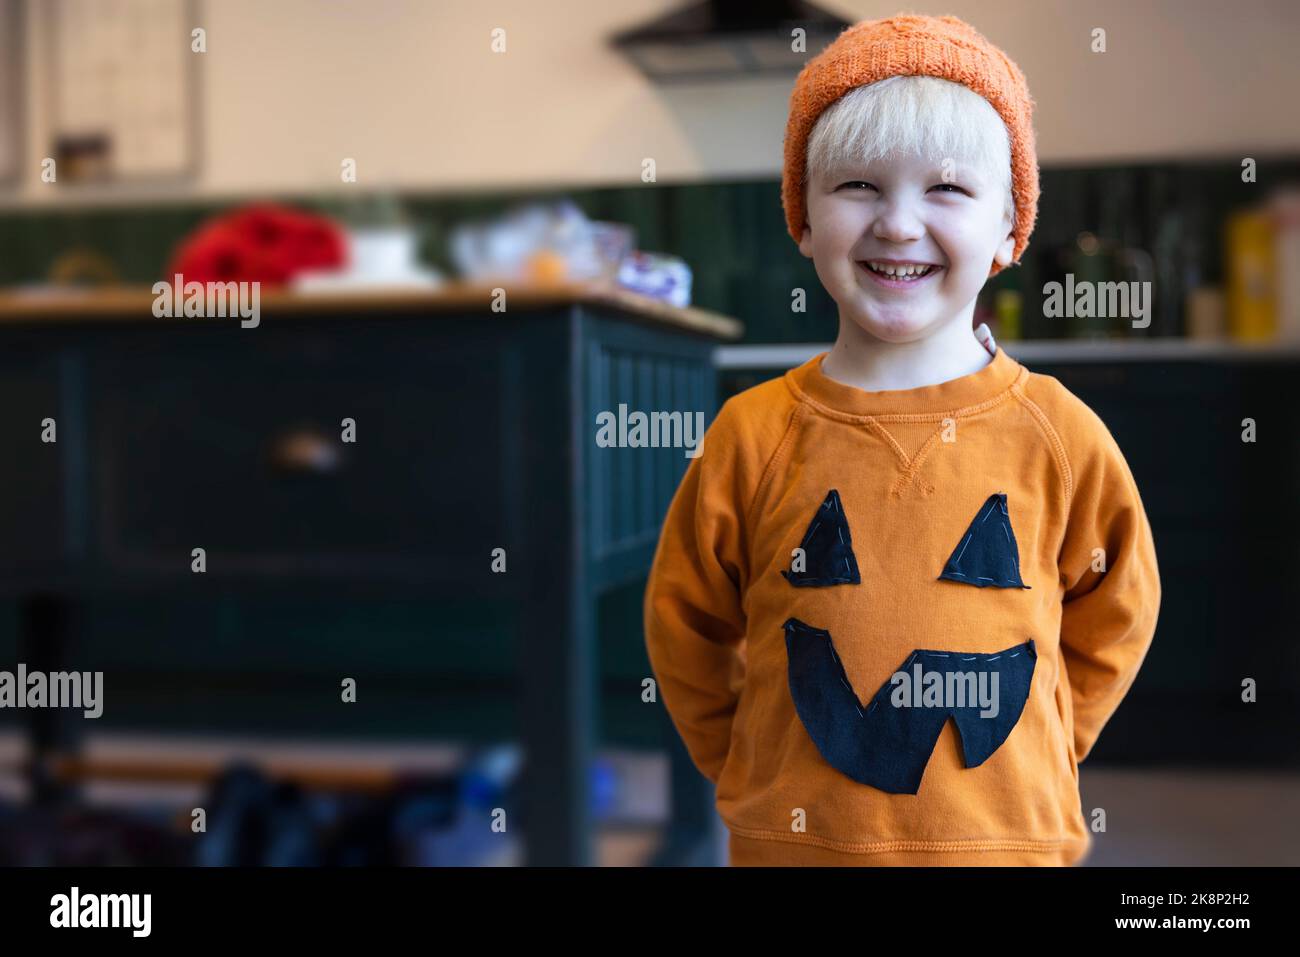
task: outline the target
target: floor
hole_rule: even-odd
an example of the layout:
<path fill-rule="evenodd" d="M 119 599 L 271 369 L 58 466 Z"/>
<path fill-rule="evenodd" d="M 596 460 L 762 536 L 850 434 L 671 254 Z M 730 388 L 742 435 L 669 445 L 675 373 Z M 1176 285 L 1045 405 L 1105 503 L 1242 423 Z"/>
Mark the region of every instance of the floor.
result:
<path fill-rule="evenodd" d="M 1095 808 L 1105 810 L 1105 832 L 1094 832 L 1094 849 L 1084 866 L 1300 866 L 1300 773 L 1228 769 L 1179 769 L 1139 770 L 1084 766 L 1080 769 L 1083 806 L 1088 819 Z M 639 866 L 649 860 L 657 846 L 666 816 L 667 762 L 663 755 L 626 751 L 602 751 L 599 757 L 609 790 L 598 814 L 596 857 L 599 866 Z M 456 764 L 457 748 L 410 745 L 380 749 L 372 745 L 323 745 L 318 742 L 182 741 L 104 735 L 88 742 L 87 752 L 106 758 L 144 753 L 156 759 L 170 754 L 201 755 L 221 760 L 237 756 L 255 758 L 282 769 L 300 762 L 434 769 Z M 200 789 L 185 785 L 92 784 L 85 794 L 93 803 L 126 805 L 143 800 L 161 800 L 181 806 L 195 798 Z M 0 734 L 0 765 L 12 771 L 24 752 L 18 734 Z M 12 775 L 0 774 L 0 798 L 19 799 L 24 788 Z M 717 860 L 726 861 L 726 829 L 717 821 Z M 504 855 L 499 864 L 517 863 L 511 855 Z"/>
<path fill-rule="evenodd" d="M 1105 832 L 1094 832 L 1094 849 L 1082 866 L 1300 866 L 1300 774 L 1239 770 L 1130 770 L 1080 767 L 1081 796 L 1086 818 L 1092 819 L 1095 808 L 1105 810 Z M 656 829 L 640 836 L 621 833 L 600 836 L 598 859 L 605 866 L 636 866 L 645 861 L 659 833 Z M 720 826 L 719 859 L 726 857 L 726 831 Z"/>
<path fill-rule="evenodd" d="M 1094 849 L 1085 866 L 1300 866 L 1300 774 L 1236 770 L 1177 770 L 1145 771 L 1102 768 L 1090 769 L 1085 765 L 1080 768 L 1080 780 L 1085 816 L 1097 807 L 1106 811 L 1106 832 L 1094 834 Z"/>

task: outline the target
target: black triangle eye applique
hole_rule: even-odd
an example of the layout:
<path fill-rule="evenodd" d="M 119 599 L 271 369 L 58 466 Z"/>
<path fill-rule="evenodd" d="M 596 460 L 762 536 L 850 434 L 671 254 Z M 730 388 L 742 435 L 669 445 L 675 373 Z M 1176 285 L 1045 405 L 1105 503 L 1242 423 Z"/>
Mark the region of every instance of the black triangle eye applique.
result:
<path fill-rule="evenodd" d="M 977 587 L 1031 588 L 1021 580 L 1017 542 L 1011 527 L 1006 493 L 995 493 L 988 498 L 970 525 L 965 535 L 952 554 L 939 578 L 973 585 Z"/>
<path fill-rule="evenodd" d="M 860 584 L 859 571 L 852 545 L 851 534 L 838 491 L 831 489 L 814 517 L 800 545 L 804 555 L 803 571 L 782 570 L 783 576 L 795 587 L 813 587 L 843 584 Z"/>

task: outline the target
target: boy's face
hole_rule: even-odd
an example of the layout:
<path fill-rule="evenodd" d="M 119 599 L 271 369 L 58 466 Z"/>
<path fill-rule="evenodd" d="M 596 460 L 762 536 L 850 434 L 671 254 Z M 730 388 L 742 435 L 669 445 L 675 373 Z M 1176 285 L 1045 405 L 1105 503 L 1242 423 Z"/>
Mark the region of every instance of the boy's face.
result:
<path fill-rule="evenodd" d="M 956 164 L 945 182 L 941 163 L 910 155 L 840 169 L 825 179 L 812 176 L 807 189 L 807 222 L 798 248 L 814 262 L 818 277 L 839 306 L 841 321 L 850 321 L 879 340 L 897 343 L 919 341 L 962 316 L 969 323 L 975 298 L 985 282 L 994 261 L 1008 266 L 1014 250 L 1006 187 L 986 170 Z M 928 275 L 910 280 L 875 274 L 866 263 L 883 260 L 931 265 Z"/>

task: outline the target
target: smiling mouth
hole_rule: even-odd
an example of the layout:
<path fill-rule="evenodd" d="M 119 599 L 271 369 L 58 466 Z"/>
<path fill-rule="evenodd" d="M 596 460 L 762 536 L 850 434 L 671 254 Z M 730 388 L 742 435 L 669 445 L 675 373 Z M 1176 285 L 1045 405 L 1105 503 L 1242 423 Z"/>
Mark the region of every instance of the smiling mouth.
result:
<path fill-rule="evenodd" d="M 857 261 L 857 263 L 867 271 L 884 280 L 904 283 L 913 282 L 937 271 L 943 267 L 932 264 L 915 263 L 901 264 L 890 264 L 873 261 Z"/>

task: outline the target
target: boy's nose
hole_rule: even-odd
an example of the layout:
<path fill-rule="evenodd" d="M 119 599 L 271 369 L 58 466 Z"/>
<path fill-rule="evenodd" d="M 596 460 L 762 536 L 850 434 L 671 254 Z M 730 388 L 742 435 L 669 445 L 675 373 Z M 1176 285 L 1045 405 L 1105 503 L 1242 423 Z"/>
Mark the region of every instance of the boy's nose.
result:
<path fill-rule="evenodd" d="M 922 238 L 925 232 L 924 226 L 918 217 L 910 212 L 905 203 L 893 202 L 882 205 L 872 227 L 875 238 L 891 242 L 902 243 L 913 241 Z"/>

